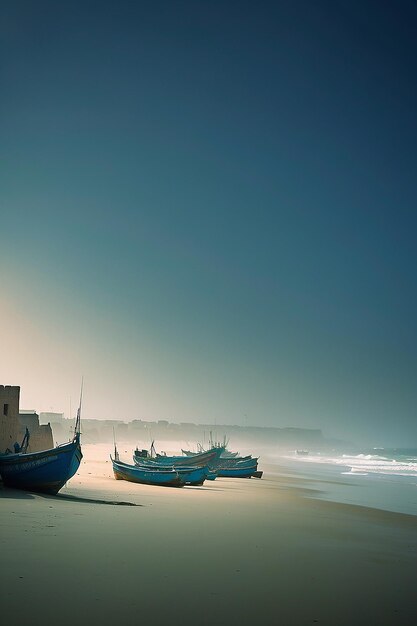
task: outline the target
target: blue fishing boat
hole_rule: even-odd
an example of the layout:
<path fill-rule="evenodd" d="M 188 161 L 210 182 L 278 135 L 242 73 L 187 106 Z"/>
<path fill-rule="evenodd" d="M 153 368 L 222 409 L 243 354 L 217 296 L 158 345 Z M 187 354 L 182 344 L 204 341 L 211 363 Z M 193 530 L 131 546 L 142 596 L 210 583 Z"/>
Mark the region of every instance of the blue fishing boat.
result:
<path fill-rule="evenodd" d="M 8 487 L 55 495 L 77 471 L 82 458 L 80 439 L 80 427 L 82 391 L 77 415 L 73 440 L 69 442 L 48 450 L 30 453 L 26 452 L 29 442 L 30 434 L 27 428 L 21 447 L 19 453 L 0 455 L 0 472 L 4 485 Z"/>
<path fill-rule="evenodd" d="M 250 457 L 243 459 L 219 459 L 218 467 L 222 469 L 231 468 L 249 468 L 257 465 L 258 459 L 260 457 Z"/>
<path fill-rule="evenodd" d="M 216 469 L 216 472 L 219 477 L 238 478 L 249 478 L 254 477 L 261 478 L 263 472 L 257 471 L 257 466 L 250 468 L 241 468 L 237 467 L 231 468 L 220 468 Z"/>
<path fill-rule="evenodd" d="M 202 467 L 176 467 L 175 470 L 184 481 L 186 485 L 195 486 L 199 486 L 203 485 L 210 471 L 207 465 Z"/>
<path fill-rule="evenodd" d="M 239 453 L 237 452 L 232 452 L 226 449 L 224 449 L 224 450 L 221 454 L 221 458 L 224 459 L 229 459 L 240 458 Z M 188 457 L 192 457 L 202 452 L 203 452 L 207 451 L 203 449 L 202 446 L 199 446 L 199 452 L 182 449 L 181 450 L 181 451 L 183 455 Z"/>
<path fill-rule="evenodd" d="M 229 442 L 225 435 L 222 442 L 213 440 L 212 430 L 210 432 L 209 444 L 210 448 L 208 449 L 221 448 L 222 450 L 221 455 L 220 455 L 222 459 L 229 459 L 236 458 L 240 456 L 238 452 L 232 452 L 227 449 L 227 446 Z M 207 451 L 201 443 L 197 444 L 198 451 L 193 451 L 189 450 L 181 449 L 183 455 L 191 457 L 196 455 Z"/>
<path fill-rule="evenodd" d="M 117 449 L 115 452 L 115 458 L 111 457 L 114 475 L 116 480 L 123 480 L 131 482 L 152 485 L 176 487 L 180 487 L 184 486 L 185 482 L 178 472 L 171 468 L 167 469 L 149 469 L 131 465 L 121 462 L 118 458 Z"/>
<path fill-rule="evenodd" d="M 222 450 L 221 448 L 215 448 L 203 453 L 197 454 L 191 457 L 177 456 L 170 456 L 158 454 L 154 457 L 148 454 L 146 450 L 140 450 L 136 449 L 134 453 L 134 459 L 139 461 L 144 460 L 151 464 L 163 465 L 173 467 L 193 467 L 210 465 L 208 466 L 216 465 L 218 460 L 220 457 Z M 151 449 L 153 449 L 153 443 Z"/>
<path fill-rule="evenodd" d="M 157 464 L 149 464 L 146 460 L 140 461 L 135 457 L 134 457 L 135 466 L 147 471 L 165 471 L 168 469 L 174 469 L 182 479 L 186 485 L 195 486 L 201 486 L 207 478 L 211 471 L 208 466 L 196 467 L 175 467 Z"/>

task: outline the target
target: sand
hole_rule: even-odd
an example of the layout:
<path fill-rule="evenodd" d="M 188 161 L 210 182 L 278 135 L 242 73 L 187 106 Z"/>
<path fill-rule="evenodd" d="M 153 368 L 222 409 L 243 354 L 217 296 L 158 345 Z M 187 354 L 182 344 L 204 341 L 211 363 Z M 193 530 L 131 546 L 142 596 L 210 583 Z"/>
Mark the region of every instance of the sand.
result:
<path fill-rule="evenodd" d="M 137 485 L 113 479 L 107 446 L 83 446 L 84 458 L 80 471 L 55 498 L 0 488 L 0 563 L 1 623 L 26 624 L 128 624 L 231 625 L 268 624 L 292 625 L 317 624 L 333 626 L 354 625 L 416 625 L 417 606 L 414 600 L 417 558 L 417 517 L 317 499 L 314 483 L 278 474 L 276 468 L 265 466 L 262 480 L 219 479 L 202 487 L 177 489 Z"/>

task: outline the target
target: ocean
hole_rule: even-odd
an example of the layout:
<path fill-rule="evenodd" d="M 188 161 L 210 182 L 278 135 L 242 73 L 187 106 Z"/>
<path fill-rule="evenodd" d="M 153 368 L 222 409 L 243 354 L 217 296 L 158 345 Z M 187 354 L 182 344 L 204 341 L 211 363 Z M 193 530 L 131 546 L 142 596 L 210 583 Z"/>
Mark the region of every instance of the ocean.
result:
<path fill-rule="evenodd" d="M 325 499 L 392 511 L 417 515 L 417 448 L 372 448 L 351 452 L 329 451 L 323 452 L 310 452 L 305 456 L 299 456 L 296 452 L 281 455 L 275 461 L 285 465 L 299 476 L 313 480 L 317 486 L 317 497 Z"/>

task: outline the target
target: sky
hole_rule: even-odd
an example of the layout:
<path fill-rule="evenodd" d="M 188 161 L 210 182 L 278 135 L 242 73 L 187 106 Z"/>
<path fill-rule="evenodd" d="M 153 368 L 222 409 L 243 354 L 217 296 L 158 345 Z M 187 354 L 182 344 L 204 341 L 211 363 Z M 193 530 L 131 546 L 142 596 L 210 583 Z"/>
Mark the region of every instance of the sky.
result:
<path fill-rule="evenodd" d="M 21 385 L 21 408 L 74 412 L 82 375 L 85 382 L 84 417 L 110 419 L 155 419 L 264 426 L 322 428 L 326 435 L 385 445 L 417 445 L 416 235 L 417 231 L 417 4 L 413 1 L 304 0 L 267 2 L 223 1 L 3 1 L 0 11 L 0 152 L 0 384 Z"/>

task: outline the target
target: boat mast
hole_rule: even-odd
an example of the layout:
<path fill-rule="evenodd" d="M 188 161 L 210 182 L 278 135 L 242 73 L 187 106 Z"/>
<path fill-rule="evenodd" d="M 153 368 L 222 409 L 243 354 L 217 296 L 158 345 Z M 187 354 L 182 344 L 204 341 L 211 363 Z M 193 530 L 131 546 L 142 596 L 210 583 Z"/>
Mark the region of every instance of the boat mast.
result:
<path fill-rule="evenodd" d="M 115 461 L 119 461 L 119 454 L 117 449 L 115 435 L 115 430 L 113 425 L 113 430 L 114 448 L 114 459 Z"/>
<path fill-rule="evenodd" d="M 81 412 L 82 401 L 83 391 L 83 377 L 81 383 L 80 399 L 79 406 L 77 411 L 77 415 L 75 424 L 74 435 L 76 437 L 80 435 Z"/>

